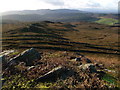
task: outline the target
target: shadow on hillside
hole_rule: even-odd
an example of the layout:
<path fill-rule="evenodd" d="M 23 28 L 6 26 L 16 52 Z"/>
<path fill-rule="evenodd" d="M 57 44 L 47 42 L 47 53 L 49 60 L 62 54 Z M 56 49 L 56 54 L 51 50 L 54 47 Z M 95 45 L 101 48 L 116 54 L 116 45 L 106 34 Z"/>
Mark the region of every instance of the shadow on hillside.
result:
<path fill-rule="evenodd" d="M 58 43 L 62 43 L 66 44 L 64 43 L 69 44 L 78 45 L 82 45 L 89 48 L 98 49 L 105 50 L 116 51 L 120 52 L 120 50 L 107 48 L 102 47 L 98 47 L 98 45 L 95 45 L 86 43 L 74 42 L 62 41 L 54 41 L 54 42 Z"/>
<path fill-rule="evenodd" d="M 63 51 L 67 51 L 80 52 L 95 53 L 112 54 L 118 54 L 119 51 L 120 53 L 120 50 L 108 48 L 100 47 L 97 45 L 90 44 L 86 43 L 74 42 L 69 41 L 69 39 L 63 37 L 61 33 L 63 33 L 67 31 L 70 31 L 72 27 L 75 27 L 73 26 L 68 25 L 65 27 L 70 27 L 67 29 L 51 29 L 47 27 L 47 24 L 45 28 L 44 26 L 46 25 L 37 25 L 33 24 L 28 27 L 16 30 L 12 30 L 8 32 L 5 33 L 10 33 L 10 35 L 7 36 L 7 39 L 3 39 L 4 44 L 9 44 L 5 47 L 10 48 L 32 48 L 30 47 L 41 49 L 58 50 Z M 53 45 L 52 47 L 48 47 L 42 46 L 40 45 Z M 116 51 L 118 53 L 111 53 L 111 51 L 114 52 Z M 80 50 L 82 49 L 86 49 L 86 48 L 89 50 Z M 91 51 L 91 49 L 97 50 L 95 51 Z M 11 35 L 11 33 L 12 33 L 14 34 Z M 77 47 L 77 51 L 76 49 Z M 31 34 L 28 34 L 29 33 Z M 17 41 L 19 42 L 16 42 Z M 100 50 L 102 51 L 99 51 Z"/>
<path fill-rule="evenodd" d="M 54 50 L 59 51 L 65 51 L 78 52 L 90 53 L 99 54 L 107 54 L 120 55 L 119 53 L 112 53 L 104 52 L 96 51 L 82 50 L 76 50 L 68 48 L 67 50 L 67 48 L 55 47 L 47 47 L 43 46 L 37 47 L 38 46 L 34 46 L 31 48 L 42 49 Z M 18 48 L 27 48 L 25 49 L 30 48 L 32 47 L 29 46 L 21 46 Z"/>
<path fill-rule="evenodd" d="M 46 38 L 53 38 L 57 39 L 70 40 L 65 38 L 64 38 L 59 35 L 55 34 L 50 35 L 52 34 L 47 34 L 45 35 L 20 35 L 8 36 L 10 37 L 14 37 L 18 38 L 19 37 L 24 37 L 22 38 L 26 37 L 32 39 L 32 37 L 39 38 L 41 37 Z M 29 39 L 28 38 L 28 40 L 29 40 Z"/>

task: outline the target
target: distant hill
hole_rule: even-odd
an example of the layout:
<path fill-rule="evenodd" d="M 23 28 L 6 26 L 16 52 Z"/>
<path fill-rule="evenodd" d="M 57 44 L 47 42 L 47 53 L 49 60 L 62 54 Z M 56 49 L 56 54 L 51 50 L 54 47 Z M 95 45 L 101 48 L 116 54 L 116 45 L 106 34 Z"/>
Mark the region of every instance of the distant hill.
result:
<path fill-rule="evenodd" d="M 0 22 L 1 25 L 1 23 L 4 24 L 13 24 L 20 23 L 20 21 L 15 20 L 11 20 L 6 19 L 2 20 L 2 22 Z"/>
<path fill-rule="evenodd" d="M 46 21 L 62 22 L 71 22 L 86 21 L 95 21 L 99 19 L 99 17 L 105 17 L 118 18 L 116 14 L 100 14 L 92 13 L 84 11 L 77 10 L 63 9 L 49 10 L 51 9 L 42 9 L 40 10 L 32 10 L 16 11 L 12 11 L 3 13 L 3 21 L 6 20 L 12 20 L 26 22 L 40 21 L 44 21 L 48 20 Z"/>
<path fill-rule="evenodd" d="M 85 11 L 76 10 L 66 9 L 57 9 L 53 10 L 47 9 L 41 9 L 39 10 L 30 10 L 16 11 L 12 11 L 1 13 L 4 15 L 9 15 L 13 14 L 11 15 L 16 14 L 24 15 L 27 14 L 37 14 L 42 15 L 49 14 L 62 13 L 88 13 Z"/>
<path fill-rule="evenodd" d="M 30 22 L 35 21 L 46 21 L 44 20 L 59 22 L 57 21 L 62 22 L 69 22 L 84 21 L 92 21 L 98 19 L 96 17 L 92 17 L 92 14 L 88 14 L 78 13 L 60 13 L 62 14 L 57 13 L 55 14 L 48 14 L 42 15 L 34 14 L 20 15 L 16 14 L 12 15 L 7 15 L 3 16 L 3 21 L 4 19 L 13 20 L 22 21 L 27 22 L 25 21 L 29 22 L 32 21 Z"/>

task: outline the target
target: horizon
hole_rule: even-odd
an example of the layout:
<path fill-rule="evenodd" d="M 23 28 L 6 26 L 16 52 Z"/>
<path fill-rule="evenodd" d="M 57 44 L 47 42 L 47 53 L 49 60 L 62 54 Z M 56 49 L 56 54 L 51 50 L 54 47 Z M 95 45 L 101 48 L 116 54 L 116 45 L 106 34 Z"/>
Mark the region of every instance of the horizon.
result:
<path fill-rule="evenodd" d="M 52 10 L 50 11 L 55 10 L 76 10 L 85 12 L 94 13 L 99 13 L 103 14 L 101 13 L 106 14 L 118 14 L 120 12 L 118 11 L 113 11 L 107 10 L 109 11 L 103 10 L 95 10 L 89 9 L 91 10 L 84 10 L 74 9 L 70 9 L 62 8 L 64 9 L 59 8 L 61 9 L 33 9 L 19 10 L 14 10 L 2 12 L 0 12 L 0 14 L 4 14 L 2 15 L 6 14 L 6 15 L 12 12 L 16 12 L 29 11 L 33 11 L 46 10 Z"/>
<path fill-rule="evenodd" d="M 95 12 L 102 13 L 106 12 L 104 13 L 118 13 L 118 6 L 119 0 L 105 0 L 107 1 L 102 0 L 96 1 L 98 0 L 83 0 L 85 1 L 79 0 L 70 0 L 72 1 L 66 0 L 48 0 L 50 1 L 46 0 L 31 0 L 27 1 L 29 0 L 23 1 L 24 0 L 18 1 L 14 0 L 10 1 L 3 0 L 5 1 L 1 1 L 0 9 L 0 13 L 2 13 L 12 11 L 16 11 L 31 10 L 49 9 L 51 10 L 60 9 L 70 9 L 84 11 Z M 6 6 L 8 7 L 5 7 L 5 3 L 6 4 Z M 8 3 L 7 5 L 6 2 Z"/>

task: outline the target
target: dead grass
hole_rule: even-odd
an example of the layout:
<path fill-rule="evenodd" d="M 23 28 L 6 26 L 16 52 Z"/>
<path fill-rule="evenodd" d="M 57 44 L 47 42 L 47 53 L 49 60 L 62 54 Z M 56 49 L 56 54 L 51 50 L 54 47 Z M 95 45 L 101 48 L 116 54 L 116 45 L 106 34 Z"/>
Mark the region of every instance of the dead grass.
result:
<path fill-rule="evenodd" d="M 118 28 L 114 27 L 111 27 L 106 25 L 102 25 L 94 23 L 85 22 L 63 23 L 49 23 L 42 22 L 38 23 L 28 23 L 10 24 L 4 24 L 3 27 L 3 38 L 2 36 L 3 49 L 15 48 L 20 49 L 29 48 L 33 47 L 39 49 L 44 49 L 58 51 L 66 51 L 79 52 L 88 55 L 91 59 L 100 61 L 104 63 L 108 62 L 108 66 L 113 63 L 116 63 L 117 65 L 118 59 L 117 61 L 117 56 L 112 56 L 119 54 L 119 49 L 118 42 L 119 44 L 118 37 Z"/>
<path fill-rule="evenodd" d="M 107 83 L 99 79 L 95 76 L 97 75 L 89 75 L 80 71 L 77 67 L 80 63 L 76 62 L 73 62 L 69 61 L 70 56 L 77 56 L 75 53 L 83 54 L 84 55 L 95 63 L 104 64 L 104 66 L 108 68 L 109 69 L 115 70 L 119 73 L 119 68 L 120 62 L 118 59 L 119 49 L 118 42 L 118 35 L 117 30 L 118 28 L 111 27 L 106 25 L 102 25 L 94 23 L 83 22 L 73 23 L 60 23 L 62 24 L 54 23 L 45 23 L 42 22 L 38 23 L 28 23 L 15 25 L 11 24 L 7 24 L 3 25 L 3 35 L 2 40 L 3 46 L 2 44 L 3 49 L 17 49 L 21 51 L 25 49 L 30 48 L 32 47 L 37 49 L 41 52 L 43 52 L 43 55 L 42 60 L 40 60 L 34 63 L 35 66 L 38 63 L 42 63 L 37 67 L 33 69 L 28 73 L 23 73 L 28 77 L 34 79 L 44 74 L 54 68 L 60 65 L 71 69 L 75 71 L 76 72 L 74 77 L 69 77 L 65 79 L 67 80 L 59 80 L 52 85 L 53 89 L 56 85 L 61 88 L 64 87 L 72 87 L 76 88 L 87 87 L 89 88 L 94 85 L 98 86 L 101 85 L 101 87 Z M 20 73 L 22 69 L 20 69 L 16 71 L 16 72 Z M 119 77 L 119 75 L 120 74 L 116 75 L 110 74 L 116 77 Z M 16 69 L 13 68 L 13 74 L 14 74 Z M 88 78 L 92 76 L 92 79 Z M 12 88 L 12 86 L 14 85 L 10 84 Z M 83 82 L 80 81 L 82 80 Z"/>

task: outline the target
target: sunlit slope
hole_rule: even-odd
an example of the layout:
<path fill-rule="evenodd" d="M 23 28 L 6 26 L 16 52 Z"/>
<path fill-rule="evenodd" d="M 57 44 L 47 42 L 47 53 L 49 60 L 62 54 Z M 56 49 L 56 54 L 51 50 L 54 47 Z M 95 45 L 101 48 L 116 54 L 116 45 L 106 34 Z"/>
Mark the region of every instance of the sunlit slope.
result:
<path fill-rule="evenodd" d="M 11 24 L 11 25 L 9 24 L 10 29 L 7 28 L 5 28 L 9 26 L 7 24 L 3 25 L 3 36 L 2 41 L 3 45 L 3 49 L 16 48 L 18 49 L 23 48 L 32 48 L 30 47 L 41 49 L 57 50 L 66 51 L 82 52 L 89 53 L 99 53 L 114 54 L 118 54 L 119 50 L 118 47 L 118 30 L 116 27 L 112 27 L 104 25 L 93 23 L 84 22 L 74 23 L 70 23 L 50 22 L 46 21 L 48 22 L 30 23 L 24 24 L 20 24 L 17 26 L 13 28 L 11 27 L 15 26 Z"/>
<path fill-rule="evenodd" d="M 113 25 L 119 22 L 118 21 L 117 19 L 109 18 L 101 18 L 100 20 L 96 21 L 97 23 L 109 25 Z"/>

